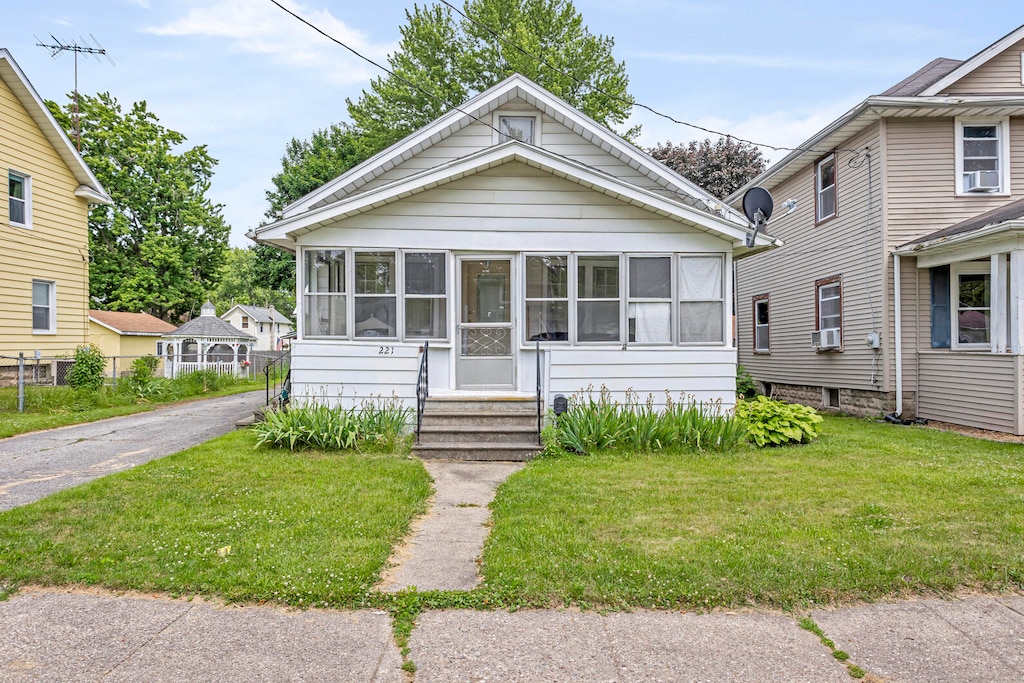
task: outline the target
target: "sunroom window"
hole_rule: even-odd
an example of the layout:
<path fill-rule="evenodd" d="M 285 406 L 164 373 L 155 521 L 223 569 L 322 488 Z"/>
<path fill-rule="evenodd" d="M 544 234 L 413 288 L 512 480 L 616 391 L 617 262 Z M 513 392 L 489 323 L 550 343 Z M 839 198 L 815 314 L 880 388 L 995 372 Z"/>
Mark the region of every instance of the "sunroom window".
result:
<path fill-rule="evenodd" d="M 305 299 L 305 337 L 334 337 L 346 335 L 346 305 L 345 250 L 306 250 L 305 255 L 305 277 L 304 281 Z"/>
<path fill-rule="evenodd" d="M 568 257 L 564 255 L 526 255 L 525 338 L 529 341 L 567 341 L 569 325 Z"/>
<path fill-rule="evenodd" d="M 446 338 L 447 305 L 446 292 L 446 259 L 443 252 L 405 253 L 405 337 L 410 338 Z"/>
<path fill-rule="evenodd" d="M 629 302 L 628 307 L 629 341 L 636 343 L 670 343 L 672 339 L 671 314 L 672 305 L 671 284 L 671 257 L 629 257 Z"/>
<path fill-rule="evenodd" d="M 615 255 L 609 256 L 578 256 L 577 261 L 577 342 L 621 342 L 620 320 L 619 257 Z"/>
<path fill-rule="evenodd" d="M 394 252 L 356 252 L 354 258 L 354 271 L 355 277 L 353 306 L 355 323 L 354 330 L 356 337 L 377 337 L 394 338 L 397 334 L 397 307 L 396 260 Z"/>
<path fill-rule="evenodd" d="M 989 265 L 985 264 L 960 264 L 955 267 L 955 286 L 952 293 L 955 298 L 955 335 L 957 348 L 989 348 L 991 340 L 991 276 Z"/>
<path fill-rule="evenodd" d="M 724 343 L 724 262 L 720 256 L 685 256 L 679 258 L 679 342 L 684 344 L 689 343 Z"/>

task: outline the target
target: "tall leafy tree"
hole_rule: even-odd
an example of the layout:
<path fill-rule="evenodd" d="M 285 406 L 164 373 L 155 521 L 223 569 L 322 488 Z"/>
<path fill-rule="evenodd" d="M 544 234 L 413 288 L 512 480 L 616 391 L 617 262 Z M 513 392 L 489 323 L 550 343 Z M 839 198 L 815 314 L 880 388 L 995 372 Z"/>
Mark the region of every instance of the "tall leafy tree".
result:
<path fill-rule="evenodd" d="M 113 206 L 94 206 L 89 216 L 90 294 L 94 306 L 106 309 L 148 313 L 169 320 L 200 309 L 205 295 L 219 280 L 230 229 L 221 216 L 221 207 L 206 197 L 217 161 L 209 155 L 204 145 L 184 149 L 185 135 L 163 127 L 144 101 L 136 103 L 126 112 L 109 92 L 94 96 L 80 95 L 78 104 L 83 156 L 113 200 Z M 53 102 L 47 103 L 52 113 L 70 135 L 74 103 L 70 100 L 63 108 Z"/>
<path fill-rule="evenodd" d="M 750 143 L 742 142 L 730 137 L 723 137 L 714 142 L 708 139 L 676 145 L 666 142 L 648 150 L 652 156 L 718 198 L 723 199 L 737 190 L 765 170 L 766 162 L 759 148 Z"/>
<path fill-rule="evenodd" d="M 612 55 L 613 39 L 591 34 L 571 0 L 465 0 L 462 17 L 443 6 L 416 7 L 407 13 L 398 50 L 387 59 L 394 74 L 375 79 L 357 101 L 348 100 L 348 111 L 358 135 L 364 159 L 395 142 L 477 93 L 518 72 L 528 77 L 609 128 L 622 124 L 632 109 L 624 63 L 616 61 Z M 580 82 L 595 84 L 601 92 L 586 86 Z"/>
<path fill-rule="evenodd" d="M 211 301 L 215 304 L 218 314 L 222 314 L 236 304 L 249 304 L 264 307 L 272 305 L 283 314 L 290 317 L 295 307 L 294 272 L 293 268 L 288 268 L 282 278 L 269 285 L 261 270 L 261 248 L 273 254 L 280 254 L 279 250 L 261 245 L 253 247 L 243 248 L 233 248 L 229 250 L 219 284 L 210 296 Z"/>
<path fill-rule="evenodd" d="M 361 161 L 357 144 L 357 136 L 348 124 L 333 124 L 327 128 L 315 131 L 308 140 L 291 139 L 281 160 L 282 170 L 271 178 L 273 189 L 266 191 L 269 207 L 265 215 L 270 219 L 276 218 L 283 208 L 346 171 Z"/>

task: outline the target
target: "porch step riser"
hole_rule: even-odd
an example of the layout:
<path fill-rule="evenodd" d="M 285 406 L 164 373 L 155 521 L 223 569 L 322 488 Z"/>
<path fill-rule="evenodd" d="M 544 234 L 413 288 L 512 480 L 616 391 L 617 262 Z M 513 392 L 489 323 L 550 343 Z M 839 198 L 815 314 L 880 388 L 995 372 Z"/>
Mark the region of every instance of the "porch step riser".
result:
<path fill-rule="evenodd" d="M 510 461 L 521 462 L 529 460 L 541 451 L 540 447 L 526 448 L 491 447 L 487 448 L 457 448 L 440 446 L 426 447 L 421 446 L 413 447 L 413 455 L 425 459 L 471 461 Z"/>
<path fill-rule="evenodd" d="M 459 413 L 488 413 L 511 414 L 528 414 L 537 415 L 537 405 L 536 400 L 484 400 L 452 399 L 432 399 L 428 398 L 425 403 L 425 412 L 430 414 Z"/>
<path fill-rule="evenodd" d="M 536 414 L 528 415 L 472 414 L 461 414 L 425 413 L 423 419 L 423 426 L 441 428 L 464 427 L 477 427 L 483 429 L 499 430 L 511 428 L 529 428 L 536 429 L 537 421 Z"/>
<path fill-rule="evenodd" d="M 532 446 L 537 444 L 537 432 L 535 426 L 532 430 L 518 431 L 497 430 L 489 431 L 461 431 L 441 430 L 421 431 L 419 444 L 452 444 L 475 443 L 501 444 L 506 445 L 511 444 Z"/>

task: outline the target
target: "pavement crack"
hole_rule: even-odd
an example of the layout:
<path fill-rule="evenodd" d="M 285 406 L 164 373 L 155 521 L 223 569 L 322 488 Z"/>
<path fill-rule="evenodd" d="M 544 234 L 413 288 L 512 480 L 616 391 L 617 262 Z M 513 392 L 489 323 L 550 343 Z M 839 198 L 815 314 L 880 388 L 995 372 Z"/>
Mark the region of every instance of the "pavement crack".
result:
<path fill-rule="evenodd" d="M 948 619 L 932 605 L 926 603 L 925 607 L 935 615 L 939 619 L 961 635 L 972 645 L 979 650 L 988 654 L 996 659 L 1011 671 L 1015 670 L 1018 666 L 1015 662 L 1006 660 L 999 649 L 990 649 L 985 647 L 984 641 L 976 638 L 970 633 Z M 996 599 L 995 604 L 1001 607 L 1006 607 Z"/>
<path fill-rule="evenodd" d="M 101 680 L 106 678 L 121 666 L 151 644 L 168 629 L 175 624 L 191 611 L 196 606 L 190 603 L 187 608 L 166 624 L 148 639 L 135 648 L 115 664 L 101 676 Z"/>

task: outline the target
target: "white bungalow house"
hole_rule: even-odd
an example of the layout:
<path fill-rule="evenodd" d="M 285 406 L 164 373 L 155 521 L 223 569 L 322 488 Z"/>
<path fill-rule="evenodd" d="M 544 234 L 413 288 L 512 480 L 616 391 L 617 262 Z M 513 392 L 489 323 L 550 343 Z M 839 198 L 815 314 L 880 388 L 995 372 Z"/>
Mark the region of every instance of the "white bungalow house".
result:
<path fill-rule="evenodd" d="M 355 405 L 368 396 L 396 397 L 413 406 L 422 351 L 428 341 L 428 382 L 431 397 L 543 396 L 548 406 L 556 395 L 606 387 L 620 401 L 630 389 L 663 404 L 667 392 L 732 407 L 735 399 L 736 351 L 731 320 L 733 258 L 774 245 L 774 240 L 761 234 L 748 249 L 748 223 L 743 216 L 528 79 L 516 74 L 284 209 L 281 219 L 255 229 L 254 239 L 297 254 L 298 336 L 292 344 L 292 400 L 323 399 Z"/>
<path fill-rule="evenodd" d="M 243 376 L 247 374 L 250 363 L 249 357 L 255 341 L 253 336 L 235 329 L 227 322 L 217 317 L 214 305 L 208 302 L 201 307 L 201 314 L 172 331 L 164 335 L 165 377 L 173 378 L 182 374 L 205 370 L 212 370 L 220 374 Z"/>

